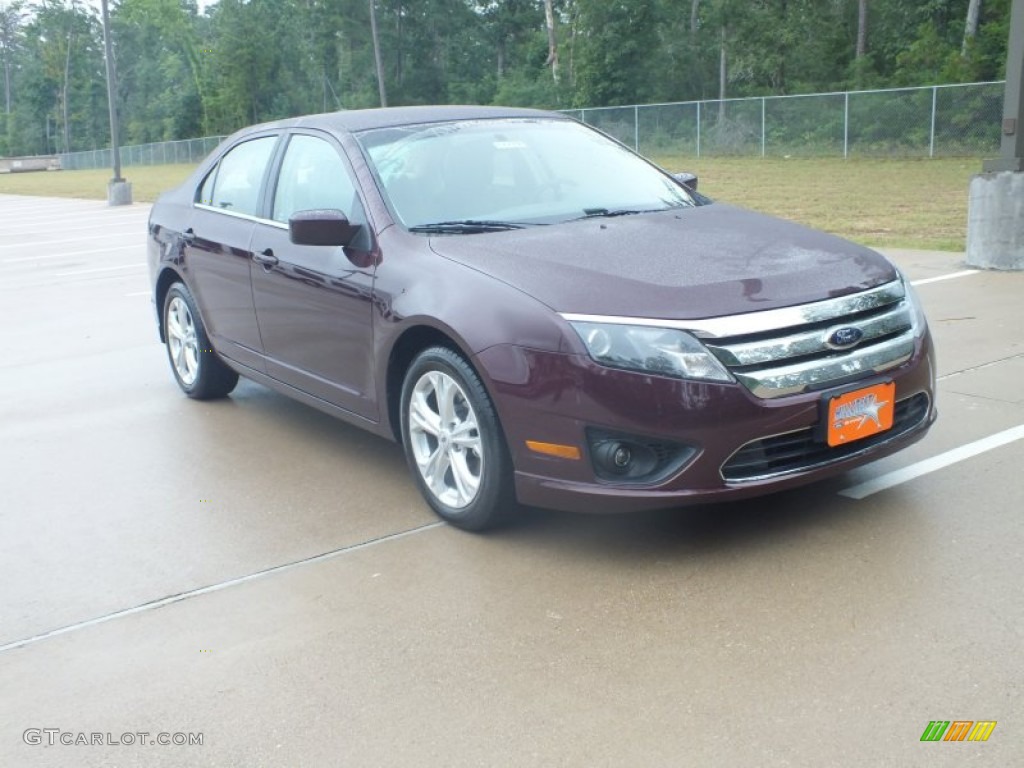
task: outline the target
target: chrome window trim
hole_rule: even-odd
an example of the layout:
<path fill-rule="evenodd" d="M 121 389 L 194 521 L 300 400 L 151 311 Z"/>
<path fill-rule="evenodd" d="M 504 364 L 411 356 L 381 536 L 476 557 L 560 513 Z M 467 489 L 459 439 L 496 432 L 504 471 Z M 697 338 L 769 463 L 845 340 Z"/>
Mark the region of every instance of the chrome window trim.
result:
<path fill-rule="evenodd" d="M 561 317 L 570 322 L 604 323 L 673 329 L 687 331 L 701 338 L 721 338 L 767 332 L 814 323 L 824 322 L 895 303 L 903 299 L 906 293 L 902 280 L 897 278 L 890 282 L 872 289 L 850 295 L 802 305 L 706 319 L 678 320 L 597 315 L 570 313 L 560 313 Z"/>
<path fill-rule="evenodd" d="M 288 225 L 284 223 L 248 214 L 226 210 L 202 203 L 194 202 L 192 207 L 236 218 L 251 221 L 255 223 L 269 225 L 281 229 L 288 230 Z"/>

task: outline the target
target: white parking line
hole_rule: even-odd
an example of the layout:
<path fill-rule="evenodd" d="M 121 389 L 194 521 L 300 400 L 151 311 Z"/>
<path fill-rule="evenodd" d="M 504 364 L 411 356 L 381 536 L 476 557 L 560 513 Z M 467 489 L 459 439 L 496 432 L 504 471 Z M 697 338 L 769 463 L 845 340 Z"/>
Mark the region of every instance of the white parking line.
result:
<path fill-rule="evenodd" d="M 1015 360 L 1024 357 L 1024 353 L 1019 353 L 970 367 L 937 377 L 936 381 L 944 381 L 951 378 L 965 374 L 971 373 L 1005 363 L 1011 360 Z"/>
<path fill-rule="evenodd" d="M 58 240 L 31 242 L 22 242 L 16 243 L 0 244 L 0 248 L 25 248 L 48 245 L 80 242 L 84 240 L 93 240 L 110 239 L 109 235 L 99 235 Z"/>
<path fill-rule="evenodd" d="M 35 256 L 7 259 L 0 261 L 0 264 L 9 264 L 48 259 L 61 258 L 98 253 L 104 253 L 112 251 L 127 250 L 143 250 L 146 246 L 137 244 L 135 245 L 115 246 L 99 249 L 94 249 L 82 251 L 67 251 L 56 254 L 47 254 Z"/>
<path fill-rule="evenodd" d="M 148 212 L 134 212 L 130 215 L 117 215 L 109 214 L 105 211 L 86 212 L 70 214 L 66 211 L 56 210 L 47 213 L 41 212 L 30 215 L 21 215 L 9 217 L 11 226 L 21 229 L 37 228 L 49 225 L 58 217 L 62 226 L 75 225 L 76 230 L 81 223 L 90 226 L 100 220 L 108 222 L 113 225 L 127 225 L 144 227 L 148 217 Z M 0 221 L 5 221 L 8 217 L 0 217 Z"/>
<path fill-rule="evenodd" d="M 967 276 L 979 273 L 979 270 L 964 270 L 958 272 L 946 274 L 930 278 L 912 281 L 910 282 L 914 286 L 918 286 L 941 281 Z"/>
<path fill-rule="evenodd" d="M 266 576 L 325 561 L 346 554 L 362 550 L 375 545 L 399 539 L 446 525 L 445 521 L 438 521 L 421 526 L 341 548 L 300 560 L 276 566 L 244 576 L 159 599 L 133 607 L 49 631 L 0 646 L 0 653 L 33 644 L 40 641 L 123 617 L 159 608 L 194 597 L 214 592 L 261 578 Z"/>
<path fill-rule="evenodd" d="M 135 202 L 130 205 L 122 206 L 111 206 L 103 200 L 96 198 L 91 199 L 83 198 L 34 196 L 28 195 L 5 195 L 0 195 L 0 202 L 4 202 L 4 210 L 35 210 L 41 212 L 52 210 L 61 211 L 104 211 L 112 213 L 125 213 L 149 208 L 151 204 L 143 201 Z"/>
<path fill-rule="evenodd" d="M 1024 438 L 1024 425 L 1020 425 L 959 447 L 930 458 L 840 491 L 839 495 L 858 500 L 873 494 L 986 452 Z"/>
<path fill-rule="evenodd" d="M 70 276 L 118 270 L 138 268 L 140 269 L 145 267 L 145 264 L 127 264 L 129 265 L 124 265 L 89 269 L 66 272 L 55 273 L 55 276 Z"/>
<path fill-rule="evenodd" d="M 144 220 L 138 222 L 132 221 L 105 221 L 101 223 L 84 225 L 75 224 L 73 228 L 76 232 L 101 229 L 107 232 L 120 232 L 126 234 L 145 232 Z M 2 233 L 6 236 L 22 236 L 35 234 L 39 232 L 41 225 L 35 225 L 16 229 L 5 227 Z M 60 223 L 65 226 L 69 223 L 62 218 Z M 92 217 L 88 221 L 96 222 L 98 217 Z"/>

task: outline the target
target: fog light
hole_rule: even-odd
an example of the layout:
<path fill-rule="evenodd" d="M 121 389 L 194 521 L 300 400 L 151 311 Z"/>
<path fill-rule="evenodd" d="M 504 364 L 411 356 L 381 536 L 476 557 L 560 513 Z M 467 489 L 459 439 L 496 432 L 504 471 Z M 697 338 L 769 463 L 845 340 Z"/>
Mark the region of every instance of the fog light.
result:
<path fill-rule="evenodd" d="M 629 473 L 633 459 L 633 453 L 630 447 L 621 441 L 607 439 L 598 441 L 592 445 L 592 454 L 595 466 L 599 474 L 612 475 L 625 475 Z"/>
<path fill-rule="evenodd" d="M 657 482 L 678 471 L 698 453 L 698 449 L 692 446 L 637 436 L 610 432 L 594 428 L 586 429 L 591 462 L 595 473 L 601 479 L 618 482 L 645 483 Z"/>
<path fill-rule="evenodd" d="M 632 459 L 632 454 L 629 448 L 620 444 L 615 450 L 613 456 L 613 461 L 616 467 L 625 470 Z"/>

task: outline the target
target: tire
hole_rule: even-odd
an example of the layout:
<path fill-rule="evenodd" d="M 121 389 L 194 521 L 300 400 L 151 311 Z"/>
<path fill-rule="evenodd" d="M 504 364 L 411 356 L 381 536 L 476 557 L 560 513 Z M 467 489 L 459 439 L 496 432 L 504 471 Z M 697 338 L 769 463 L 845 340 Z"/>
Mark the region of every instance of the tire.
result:
<path fill-rule="evenodd" d="M 201 400 L 220 398 L 229 394 L 237 384 L 238 374 L 223 363 L 213 350 L 192 296 L 184 284 L 179 282 L 170 287 L 165 297 L 163 309 L 163 317 L 167 352 L 172 372 L 179 386 L 188 397 Z"/>
<path fill-rule="evenodd" d="M 508 518 L 515 507 L 511 461 L 497 414 L 477 374 L 461 355 L 446 347 L 432 347 L 418 354 L 406 373 L 401 395 L 401 432 L 407 463 L 426 501 L 442 519 L 464 530 L 480 531 L 497 526 Z"/>

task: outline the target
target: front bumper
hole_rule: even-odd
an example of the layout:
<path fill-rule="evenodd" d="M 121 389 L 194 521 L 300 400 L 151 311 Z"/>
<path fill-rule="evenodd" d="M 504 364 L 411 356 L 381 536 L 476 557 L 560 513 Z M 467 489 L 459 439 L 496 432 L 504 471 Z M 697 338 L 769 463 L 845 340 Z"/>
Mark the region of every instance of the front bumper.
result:
<path fill-rule="evenodd" d="M 817 481 L 897 452 L 922 438 L 935 420 L 933 346 L 928 333 L 917 339 L 909 361 L 891 370 L 842 387 L 771 399 L 759 399 L 741 385 L 679 380 L 599 366 L 585 356 L 531 350 L 511 345 L 493 346 L 476 359 L 489 384 L 513 458 L 517 499 L 524 505 L 585 512 L 620 512 L 749 498 Z M 897 404 L 915 405 L 910 422 L 898 423 L 890 432 L 838 449 L 829 449 L 820 442 L 823 402 L 831 393 L 882 381 L 895 381 Z M 696 454 L 680 469 L 653 483 L 618 482 L 597 477 L 585 436 L 588 427 L 692 446 Z M 802 440 L 807 452 L 807 462 L 765 463 L 766 470 L 738 475 L 725 465 L 745 446 L 748 454 L 780 435 Z M 573 460 L 537 454 L 526 447 L 527 440 L 580 447 L 581 459 Z"/>

